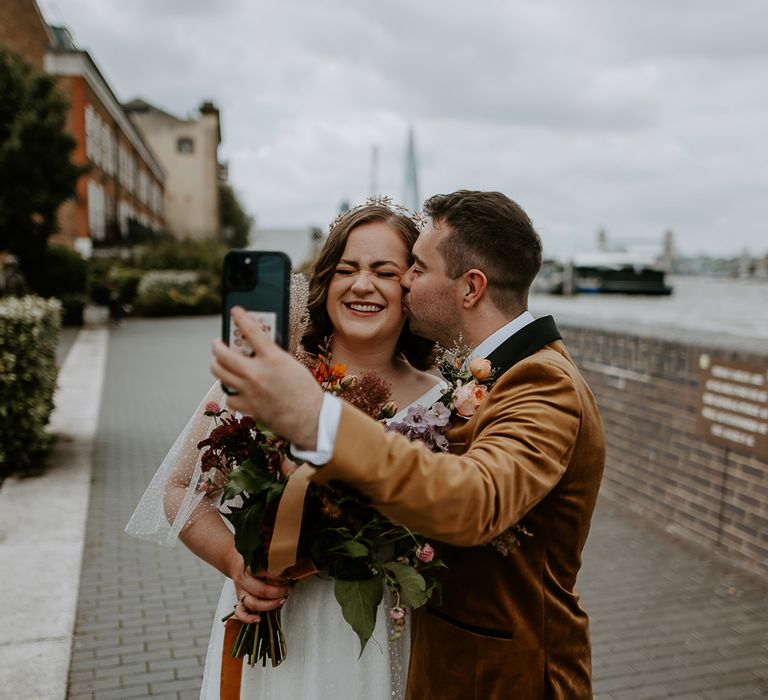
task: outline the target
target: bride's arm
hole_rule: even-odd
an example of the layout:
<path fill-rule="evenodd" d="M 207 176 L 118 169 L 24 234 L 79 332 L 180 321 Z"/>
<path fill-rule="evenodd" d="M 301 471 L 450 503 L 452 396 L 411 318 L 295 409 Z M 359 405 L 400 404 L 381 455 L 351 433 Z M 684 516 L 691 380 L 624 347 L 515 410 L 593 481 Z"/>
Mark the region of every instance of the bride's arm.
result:
<path fill-rule="evenodd" d="M 184 518 L 178 534 L 180 540 L 197 556 L 233 580 L 238 597 L 246 593 L 245 603 L 250 610 L 265 611 L 278 608 L 291 589 L 286 587 L 272 586 L 257 578 L 245 568 L 243 558 L 235 547 L 233 535 L 222 518 L 214 502 L 204 494 L 195 493 L 193 482 L 199 474 L 196 468 L 198 453 L 197 444 L 205 438 L 211 426 L 211 419 L 199 411 L 199 418 L 195 417 L 186 434 L 167 479 L 163 495 L 163 504 L 166 518 L 172 526 L 178 517 Z M 202 405 L 212 401 L 220 404 L 224 397 L 217 382 L 207 394 Z M 237 617 L 244 622 L 256 622 L 259 615 L 250 614 L 238 606 Z"/>
<path fill-rule="evenodd" d="M 275 609 L 281 606 L 290 591 L 289 587 L 271 586 L 255 576 L 246 568 L 242 557 L 235 547 L 233 536 L 217 511 L 209 510 L 182 530 L 179 536 L 181 540 L 195 555 L 218 570 L 233 581 L 238 600 L 242 594 L 246 594 L 243 605 L 236 608 L 235 615 L 241 621 L 247 623 L 255 622 L 260 619 L 258 614 L 252 614 L 247 611 L 266 611 Z"/>

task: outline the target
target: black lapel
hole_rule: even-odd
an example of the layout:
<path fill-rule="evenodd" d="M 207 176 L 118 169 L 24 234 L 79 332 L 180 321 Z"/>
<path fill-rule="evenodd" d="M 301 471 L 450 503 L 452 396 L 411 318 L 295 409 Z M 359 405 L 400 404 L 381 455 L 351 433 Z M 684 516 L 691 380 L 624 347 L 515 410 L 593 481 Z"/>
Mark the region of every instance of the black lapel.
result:
<path fill-rule="evenodd" d="M 537 319 L 524 327 L 508 339 L 499 347 L 489 354 L 487 358 L 491 363 L 497 378 L 519 361 L 529 356 L 545 345 L 562 338 L 552 316 L 546 316 Z"/>

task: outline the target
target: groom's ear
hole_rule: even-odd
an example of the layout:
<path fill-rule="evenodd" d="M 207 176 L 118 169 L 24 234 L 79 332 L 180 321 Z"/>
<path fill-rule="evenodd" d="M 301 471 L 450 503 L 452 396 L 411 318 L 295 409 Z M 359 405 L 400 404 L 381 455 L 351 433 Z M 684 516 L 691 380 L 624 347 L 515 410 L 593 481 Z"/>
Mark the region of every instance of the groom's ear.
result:
<path fill-rule="evenodd" d="M 463 287 L 462 294 L 462 305 L 464 309 L 470 309 L 476 306 L 485 294 L 487 289 L 488 283 L 487 277 L 482 271 L 473 268 L 465 272 L 462 276 Z"/>

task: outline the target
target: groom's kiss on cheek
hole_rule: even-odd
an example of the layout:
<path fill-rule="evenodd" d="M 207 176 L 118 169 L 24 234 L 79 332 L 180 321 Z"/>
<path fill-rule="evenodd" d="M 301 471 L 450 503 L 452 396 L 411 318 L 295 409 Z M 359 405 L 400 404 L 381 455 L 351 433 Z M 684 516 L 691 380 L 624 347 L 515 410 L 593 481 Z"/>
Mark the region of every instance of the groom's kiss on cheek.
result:
<path fill-rule="evenodd" d="M 414 246 L 412 254 L 414 262 L 400 281 L 405 291 L 404 304 L 410 319 L 410 328 L 414 333 L 449 346 L 462 329 L 457 327 L 459 316 L 456 300 L 457 290 L 457 282 L 448 277 L 440 245 L 451 232 L 447 224 L 430 221 L 422 231 Z"/>

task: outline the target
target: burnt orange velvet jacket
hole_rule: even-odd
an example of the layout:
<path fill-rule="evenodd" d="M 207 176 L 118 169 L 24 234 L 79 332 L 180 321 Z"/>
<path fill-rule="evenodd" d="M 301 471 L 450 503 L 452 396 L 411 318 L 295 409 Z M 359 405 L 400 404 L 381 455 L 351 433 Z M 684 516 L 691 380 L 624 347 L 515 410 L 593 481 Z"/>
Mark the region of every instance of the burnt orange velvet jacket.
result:
<path fill-rule="evenodd" d="M 561 341 L 555 340 L 527 355 L 516 334 L 501 347 L 510 352 L 493 353 L 489 359 L 501 358 L 497 382 L 472 418 L 448 432 L 452 454 L 436 454 L 398 434 L 384 431 L 379 424 L 345 403 L 332 460 L 314 475 L 315 482 L 345 481 L 363 491 L 383 514 L 438 541 L 437 550 L 448 566 L 443 579 L 442 604 L 432 603 L 414 613 L 407 698 L 411 700 L 592 699 L 590 642 L 587 618 L 574 587 L 603 471 L 605 453 L 603 429 L 594 397 Z M 488 542 L 519 522 L 531 533 L 506 557 Z"/>

